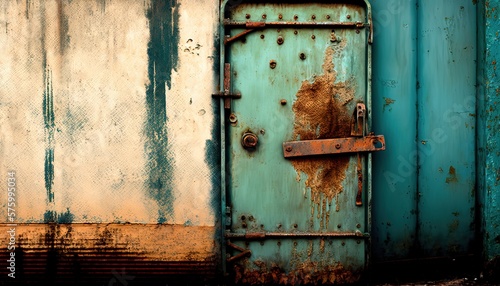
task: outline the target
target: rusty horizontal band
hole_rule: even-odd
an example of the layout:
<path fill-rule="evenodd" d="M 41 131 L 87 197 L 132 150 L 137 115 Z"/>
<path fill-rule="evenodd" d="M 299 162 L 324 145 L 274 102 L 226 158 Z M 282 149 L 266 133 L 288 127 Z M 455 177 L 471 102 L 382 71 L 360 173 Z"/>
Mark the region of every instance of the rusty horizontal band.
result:
<path fill-rule="evenodd" d="M 334 232 L 322 233 L 314 232 L 316 233 L 308 232 L 296 232 L 292 233 L 270 232 L 257 232 L 235 233 L 226 233 L 225 236 L 226 238 L 237 239 L 256 240 L 260 239 L 281 238 L 340 238 L 368 238 L 371 236 L 367 233 L 363 233 L 359 231 L 352 232 Z"/>
<path fill-rule="evenodd" d="M 370 25 L 369 23 L 357 22 L 305 22 L 285 21 L 263 22 L 241 21 L 232 21 L 227 19 L 222 23 L 227 27 L 238 27 L 251 29 L 269 27 L 281 27 L 285 26 L 300 27 L 316 27 L 320 26 L 325 27 L 335 27 L 358 28 L 369 27 Z"/>
<path fill-rule="evenodd" d="M 283 152 L 285 158 L 289 158 L 306 156 L 317 155 L 339 154 L 346 153 L 369 152 L 381 151 L 385 150 L 385 139 L 383 135 L 379 135 L 375 136 L 354 137 L 327 139 L 314 140 L 292 141 L 283 143 Z"/>

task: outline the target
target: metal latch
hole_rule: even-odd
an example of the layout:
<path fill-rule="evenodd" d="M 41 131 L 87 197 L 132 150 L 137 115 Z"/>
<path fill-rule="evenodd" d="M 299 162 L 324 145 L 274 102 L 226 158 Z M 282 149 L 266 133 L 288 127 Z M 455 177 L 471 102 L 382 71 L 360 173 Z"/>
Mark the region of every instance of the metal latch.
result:
<path fill-rule="evenodd" d="M 291 141 L 283 143 L 283 153 L 285 158 L 292 158 L 308 156 L 325 155 L 352 153 L 357 153 L 358 159 L 357 165 L 358 191 L 356 198 L 356 205 L 361 207 L 362 203 L 363 175 L 362 164 L 362 153 L 381 151 L 385 150 L 385 139 L 383 135 L 374 135 L 371 133 L 367 135 L 366 112 L 366 106 L 362 103 L 357 103 L 354 111 L 351 126 L 351 137 L 326 139 L 313 140 Z"/>

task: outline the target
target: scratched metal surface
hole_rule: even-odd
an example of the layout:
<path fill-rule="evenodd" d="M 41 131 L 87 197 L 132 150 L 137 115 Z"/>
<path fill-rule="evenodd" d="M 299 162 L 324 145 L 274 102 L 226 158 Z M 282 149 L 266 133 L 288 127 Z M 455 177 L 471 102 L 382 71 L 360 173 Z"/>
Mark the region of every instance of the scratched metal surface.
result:
<path fill-rule="evenodd" d="M 340 41 L 332 41 L 332 28 L 295 28 L 281 27 L 259 29 L 227 45 L 226 61 L 231 64 L 232 93 L 241 92 L 241 99 L 232 100 L 231 114 L 227 114 L 228 146 L 228 204 L 231 208 L 231 233 L 258 232 L 276 232 L 281 233 L 318 232 L 367 231 L 366 162 L 364 179 L 365 187 L 364 206 L 359 208 L 355 204 L 357 188 L 357 156 L 344 155 L 304 159 L 284 159 L 282 145 L 284 141 L 345 137 L 349 136 L 352 114 L 358 101 L 367 102 L 367 31 L 363 28 L 358 34 L 355 29 L 334 28 L 334 32 Z M 363 239 L 343 238 L 321 238 L 302 239 L 290 237 L 250 241 L 246 245 L 243 239 L 232 239 L 233 244 L 252 250 L 251 256 L 229 263 L 227 267 L 237 282 L 257 283 L 267 282 L 276 283 L 340 282 L 356 281 L 365 264 L 365 243 Z M 241 4 L 227 16 L 236 21 L 293 21 L 296 14 L 298 21 L 366 21 L 365 7 L 361 4 L 310 4 L 306 6 L 291 4 Z M 246 131 L 256 134 L 259 141 L 254 151 L 242 148 L 241 138 Z M 231 37 L 244 31 L 240 28 L 230 30 Z M 228 253 L 235 256 L 240 252 L 228 248 Z"/>

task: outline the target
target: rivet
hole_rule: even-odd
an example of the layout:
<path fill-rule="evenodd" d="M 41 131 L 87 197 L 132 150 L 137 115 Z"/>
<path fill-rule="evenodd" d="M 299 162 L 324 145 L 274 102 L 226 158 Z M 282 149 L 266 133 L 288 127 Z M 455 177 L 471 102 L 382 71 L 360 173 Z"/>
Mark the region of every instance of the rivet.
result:
<path fill-rule="evenodd" d="M 299 226 L 296 224 L 294 224 L 293 227 L 296 228 Z M 291 148 L 291 147 L 290 146 L 290 148 Z"/>
<path fill-rule="evenodd" d="M 298 33 L 298 31 L 295 30 L 294 33 L 296 36 Z"/>
<path fill-rule="evenodd" d="M 360 32 L 360 30 L 356 30 L 356 33 L 359 34 Z"/>
<path fill-rule="evenodd" d="M 260 132 L 260 134 L 264 135 L 265 134 L 265 130 L 263 129 L 261 129 Z"/>
<path fill-rule="evenodd" d="M 361 243 L 361 240 L 357 240 L 356 243 L 359 244 Z"/>
<path fill-rule="evenodd" d="M 277 243 L 277 246 L 281 246 L 281 242 L 279 240 Z"/>
<path fill-rule="evenodd" d="M 336 149 L 340 149 L 341 148 L 341 144 L 337 143 L 335 146 Z"/>
<path fill-rule="evenodd" d="M 351 15 L 347 15 L 347 19 L 350 19 L 351 17 Z"/>
<path fill-rule="evenodd" d="M 295 246 L 297 246 L 298 243 L 296 241 L 292 244 Z"/>
<path fill-rule="evenodd" d="M 330 15 L 326 15 L 326 19 L 330 19 L 331 18 Z"/>
<path fill-rule="evenodd" d="M 284 38 L 281 36 L 279 36 L 277 40 L 278 45 L 282 45 L 284 42 Z"/>
<path fill-rule="evenodd" d="M 294 149 L 290 146 L 287 146 L 285 150 L 288 152 L 290 152 Z M 296 224 L 293 226 L 296 227 Z"/>
<path fill-rule="evenodd" d="M 262 224 L 259 226 L 262 228 L 264 228 L 264 225 Z"/>
<path fill-rule="evenodd" d="M 300 53 L 299 56 L 299 57 L 301 60 L 305 60 L 306 59 L 306 55 L 304 53 Z"/>
<path fill-rule="evenodd" d="M 277 227 L 277 228 L 281 228 L 282 226 L 282 224 L 278 224 Z"/>
<path fill-rule="evenodd" d="M 231 123 L 235 123 L 237 122 L 237 118 L 235 114 L 233 113 L 232 112 L 229 116 L 229 120 Z"/>
<path fill-rule="evenodd" d="M 242 228 L 247 228 L 247 224 L 246 223 L 242 223 Z"/>
<path fill-rule="evenodd" d="M 341 245 L 344 246 L 345 246 L 345 242 L 342 242 Z"/>
<path fill-rule="evenodd" d="M 298 15 L 294 15 L 294 20 L 297 20 L 298 19 Z"/>
<path fill-rule="evenodd" d="M 358 228 L 361 228 L 361 225 L 359 223 L 355 226 Z"/>
<path fill-rule="evenodd" d="M 278 17 L 280 20 L 283 18 L 282 14 L 279 14 Z"/>
<path fill-rule="evenodd" d="M 274 60 L 271 60 L 270 63 L 270 67 L 271 69 L 275 69 L 275 68 L 277 64 L 278 63 Z"/>
<path fill-rule="evenodd" d="M 246 14 L 245 17 L 247 19 L 248 19 L 252 16 L 250 14 Z"/>
<path fill-rule="evenodd" d="M 266 19 L 267 15 L 265 14 L 263 14 L 262 17 L 264 19 Z"/>
<path fill-rule="evenodd" d="M 312 35 L 311 38 L 314 39 L 315 39 L 315 35 Z"/>
<path fill-rule="evenodd" d="M 260 34 L 260 38 L 263 39 L 266 37 L 262 34 L 261 36 Z"/>
<path fill-rule="evenodd" d="M 311 18 L 314 19 L 317 17 L 313 14 Z"/>
<path fill-rule="evenodd" d="M 338 223 L 337 228 L 341 228 L 341 224 L 339 224 Z"/>
<path fill-rule="evenodd" d="M 281 105 L 286 105 L 287 104 L 287 100 L 283 99 L 280 100 Z"/>
<path fill-rule="evenodd" d="M 241 218 L 242 221 L 246 220 L 246 216 L 244 215 L 242 215 Z"/>

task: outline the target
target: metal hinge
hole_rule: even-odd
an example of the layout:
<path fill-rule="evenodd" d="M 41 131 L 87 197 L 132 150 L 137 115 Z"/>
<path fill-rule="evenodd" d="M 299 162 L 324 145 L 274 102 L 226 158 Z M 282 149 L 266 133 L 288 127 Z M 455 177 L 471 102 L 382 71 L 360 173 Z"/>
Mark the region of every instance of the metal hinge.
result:
<path fill-rule="evenodd" d="M 231 99 L 237 99 L 241 98 L 241 94 L 238 93 L 234 94 L 230 93 L 231 85 L 231 67 L 229 63 L 225 63 L 224 68 L 224 87 L 223 92 L 212 94 L 212 97 L 217 98 L 223 98 L 224 100 L 224 108 L 226 109 L 230 109 L 231 105 Z"/>

